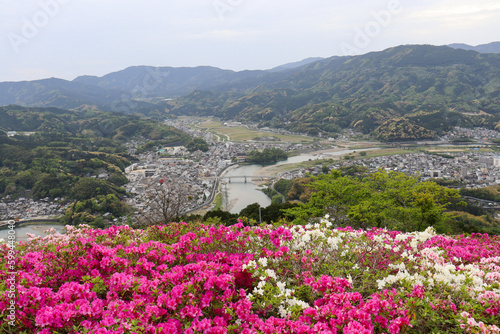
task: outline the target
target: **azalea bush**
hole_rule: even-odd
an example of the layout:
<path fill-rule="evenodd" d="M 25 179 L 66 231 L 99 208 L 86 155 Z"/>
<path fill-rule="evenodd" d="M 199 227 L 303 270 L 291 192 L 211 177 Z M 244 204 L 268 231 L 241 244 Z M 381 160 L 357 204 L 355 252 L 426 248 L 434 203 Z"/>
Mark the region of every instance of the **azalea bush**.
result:
<path fill-rule="evenodd" d="M 138 230 L 127 227 L 112 227 L 105 230 L 96 230 L 86 226 L 78 228 L 67 226 L 65 234 L 53 233 L 45 238 L 35 237 L 15 248 L 17 275 L 16 289 L 17 297 L 15 326 L 9 323 L 7 283 L 8 273 L 6 256 L 1 259 L 0 302 L 0 333 L 340 333 L 499 333 L 500 313 L 500 238 L 479 234 L 451 237 L 436 234 L 431 227 L 423 232 L 404 233 L 375 228 L 367 231 L 348 228 L 334 229 L 326 218 L 320 224 L 301 226 L 275 226 L 245 227 L 240 223 L 229 227 L 197 223 L 175 223 Z M 5 256 L 11 250 L 3 243 L 0 249 Z"/>

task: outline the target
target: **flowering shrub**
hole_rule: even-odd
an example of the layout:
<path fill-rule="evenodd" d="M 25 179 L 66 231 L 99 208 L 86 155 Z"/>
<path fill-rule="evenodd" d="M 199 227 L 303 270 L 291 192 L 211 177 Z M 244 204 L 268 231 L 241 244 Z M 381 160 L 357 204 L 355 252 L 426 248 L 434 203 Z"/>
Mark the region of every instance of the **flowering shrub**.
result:
<path fill-rule="evenodd" d="M 500 333 L 500 245 L 499 238 L 480 235 L 449 237 L 438 235 L 430 228 L 423 232 L 405 233 L 377 229 L 356 231 L 350 228 L 331 229 L 329 221 L 323 220 L 321 224 L 303 226 L 245 227 L 241 224 L 230 226 L 209 226 L 198 223 L 177 223 L 140 230 L 123 227 L 112 227 L 105 230 L 95 230 L 85 226 L 78 228 L 67 226 L 65 235 L 54 233 L 44 238 L 34 237 L 16 247 L 17 267 L 17 298 L 15 327 L 9 324 L 6 255 L 0 259 L 0 333 L 336 333 Z M 0 252 L 7 254 L 9 247 L 0 244 Z"/>

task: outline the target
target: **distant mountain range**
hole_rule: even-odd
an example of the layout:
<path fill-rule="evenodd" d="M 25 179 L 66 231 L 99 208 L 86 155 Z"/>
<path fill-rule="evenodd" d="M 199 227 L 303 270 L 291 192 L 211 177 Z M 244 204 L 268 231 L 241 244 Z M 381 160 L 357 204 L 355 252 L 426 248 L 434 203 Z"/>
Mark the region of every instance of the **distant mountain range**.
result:
<path fill-rule="evenodd" d="M 325 59 L 321 57 L 311 57 L 300 61 L 286 64 L 273 68 L 267 71 L 274 72 L 276 72 L 286 70 L 287 70 L 296 68 L 321 60 Z"/>
<path fill-rule="evenodd" d="M 469 44 L 457 43 L 448 45 L 448 46 L 456 49 L 460 49 L 476 51 L 482 53 L 500 53 L 500 42 L 491 42 L 491 43 L 474 46 L 468 45 Z"/>
<path fill-rule="evenodd" d="M 455 44 L 453 46 L 407 45 L 357 56 L 306 59 L 267 70 L 242 71 L 238 72 L 208 66 L 191 68 L 136 66 L 100 77 L 82 76 L 70 81 L 58 79 L 0 83 L 0 105 L 17 104 L 27 106 L 51 106 L 77 110 L 100 109 L 163 117 L 167 115 L 209 115 L 229 119 L 257 122 L 262 126 L 283 127 L 295 131 L 329 135 L 347 127 L 375 135 L 384 140 L 408 140 L 432 137 L 448 130 L 455 125 L 470 126 L 479 125 L 493 127 L 500 121 L 500 54 L 464 50 Z M 475 48 L 491 51 L 498 42 Z"/>
<path fill-rule="evenodd" d="M 88 108 L 94 106 L 100 109 L 129 112 L 133 112 L 144 107 L 151 106 L 151 102 L 156 102 L 189 94 L 196 90 L 233 91 L 244 91 L 259 84 L 282 79 L 307 64 L 321 58 L 311 58 L 299 62 L 282 65 L 267 71 L 261 70 L 250 70 L 237 72 L 208 66 L 203 66 L 191 68 L 185 67 L 178 68 L 168 67 L 135 66 L 100 77 L 94 76 L 81 76 L 71 81 L 54 78 L 33 81 L 11 82 L 0 82 L 0 105 L 15 104 L 25 106 L 48 107 L 56 107 L 68 109 Z"/>

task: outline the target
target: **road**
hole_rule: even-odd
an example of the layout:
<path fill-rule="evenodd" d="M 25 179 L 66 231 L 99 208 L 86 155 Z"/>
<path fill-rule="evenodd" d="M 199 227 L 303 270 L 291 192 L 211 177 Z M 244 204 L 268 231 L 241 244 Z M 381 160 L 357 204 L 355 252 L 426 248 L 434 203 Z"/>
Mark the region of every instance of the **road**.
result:
<path fill-rule="evenodd" d="M 183 215 L 190 214 L 194 212 L 202 209 L 206 206 L 212 204 L 214 200 L 219 188 L 220 180 L 221 175 L 227 171 L 230 168 L 234 166 L 239 166 L 236 164 L 231 164 L 219 172 L 216 178 L 216 180 L 213 187 L 212 188 L 210 196 L 209 196 L 205 202 L 199 206 L 189 210 L 183 213 Z"/>
<path fill-rule="evenodd" d="M 483 208 L 488 209 L 500 209 L 500 202 L 496 202 L 494 201 L 477 198 L 469 196 L 463 196 L 463 197 L 472 201 L 476 201 L 478 205 L 479 205 Z"/>

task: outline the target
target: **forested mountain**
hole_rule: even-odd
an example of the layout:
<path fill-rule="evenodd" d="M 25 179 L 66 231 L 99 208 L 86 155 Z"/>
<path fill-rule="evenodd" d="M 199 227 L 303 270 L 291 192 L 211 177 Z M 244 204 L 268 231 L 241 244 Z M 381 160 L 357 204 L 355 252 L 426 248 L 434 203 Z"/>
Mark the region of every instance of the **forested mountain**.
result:
<path fill-rule="evenodd" d="M 96 86 L 83 84 L 55 78 L 32 81 L 12 82 L 0 82 L 0 105 L 7 105 L 14 104 L 27 106 L 46 107 L 55 107 L 69 109 L 84 108 L 87 106 L 96 106 L 103 107 L 120 98 L 123 92 L 110 89 L 104 90 Z"/>
<path fill-rule="evenodd" d="M 190 139 L 189 135 L 175 128 L 163 125 L 153 121 L 130 115 L 115 112 L 89 111 L 82 112 L 66 110 L 55 108 L 30 108 L 13 105 L 0 107 L 0 130 L 6 131 L 20 131 L 41 133 L 53 133 L 64 136 L 95 138 L 126 141 L 134 137 L 141 137 L 152 140 L 164 140 L 171 139 L 174 143 Z"/>
<path fill-rule="evenodd" d="M 144 146 L 179 144 L 187 141 L 191 138 L 182 131 L 139 117 L 117 113 L 94 111 L 83 112 L 62 110 L 55 108 L 27 108 L 13 105 L 0 108 L 0 198 L 7 195 L 15 197 L 27 195 L 36 199 L 47 197 L 65 197 L 69 199 L 87 200 L 95 197 L 113 194 L 119 196 L 125 192 L 119 187 L 128 181 L 122 172 L 135 158 L 131 157 L 123 144 L 135 138 Z M 7 131 L 18 131 L 19 135 L 10 137 L 6 136 Z M 101 174 L 106 176 L 102 178 L 95 178 Z M 24 136 L 23 132 L 32 132 Z"/>
<path fill-rule="evenodd" d="M 262 126 L 283 127 L 295 131 L 329 135 L 347 126 L 369 134 L 384 124 L 377 132 L 378 138 L 409 139 L 408 133 L 383 135 L 384 129 L 398 129 L 387 125 L 388 120 L 405 118 L 405 129 L 413 129 L 410 133 L 439 135 L 456 125 L 495 127 L 500 119 L 500 54 L 485 53 L 442 46 L 418 45 L 405 45 L 359 56 L 335 57 L 324 59 L 307 59 L 301 62 L 288 64 L 268 71 L 245 71 L 237 72 L 210 67 L 182 68 L 136 66 L 100 77 L 84 76 L 71 81 L 52 79 L 15 83 L 0 83 L 0 104 L 15 103 L 34 106 L 56 106 L 79 110 L 116 110 L 130 113 L 162 117 L 167 113 L 178 115 L 202 115 L 256 122 Z"/>
<path fill-rule="evenodd" d="M 273 68 L 267 71 L 274 72 L 275 72 L 292 69 L 304 66 L 317 61 L 324 59 L 325 58 L 319 57 L 311 57 L 300 61 L 284 64 Z"/>
<path fill-rule="evenodd" d="M 282 80 L 257 87 L 242 96 L 220 93 L 195 92 L 187 96 L 164 104 L 171 113 L 213 114 L 222 117 L 259 122 L 263 125 L 287 127 L 292 130 L 314 133 L 325 132 L 335 132 L 341 128 L 352 127 L 366 133 L 373 131 L 390 119 L 406 116 L 407 121 L 431 131 L 442 132 L 455 125 L 481 125 L 494 126 L 499 119 L 500 107 L 500 54 L 482 54 L 472 51 L 424 45 L 420 46 L 401 46 L 356 57 L 334 57 L 312 63 Z"/>
<path fill-rule="evenodd" d="M 184 67 L 180 68 L 166 67 L 134 66 L 124 70 L 108 74 L 102 77 L 88 76 L 83 76 L 76 78 L 73 82 L 89 85 L 97 86 L 103 89 L 109 89 L 125 91 L 130 93 L 133 98 L 153 98 L 157 97 L 170 98 L 188 94 L 197 89 L 210 89 L 220 85 L 231 84 L 242 80 L 262 77 L 267 73 L 264 71 L 246 71 L 236 72 L 229 70 L 225 70 L 214 67 L 205 66 L 190 68 Z"/>
<path fill-rule="evenodd" d="M 258 70 L 237 72 L 206 66 L 191 68 L 184 67 L 180 68 L 166 67 L 136 66 L 132 67 L 100 77 L 94 76 L 81 76 L 71 81 L 53 78 L 33 81 L 11 82 L 0 82 L 0 105 L 14 104 L 35 107 L 53 107 L 83 110 L 94 109 L 142 114 L 159 113 L 155 103 L 189 94 L 196 90 L 213 90 L 218 92 L 231 91 L 245 92 L 262 84 L 281 80 L 313 60 L 305 60 L 304 63 L 288 64 L 281 68 L 277 68 L 267 71 Z"/>

